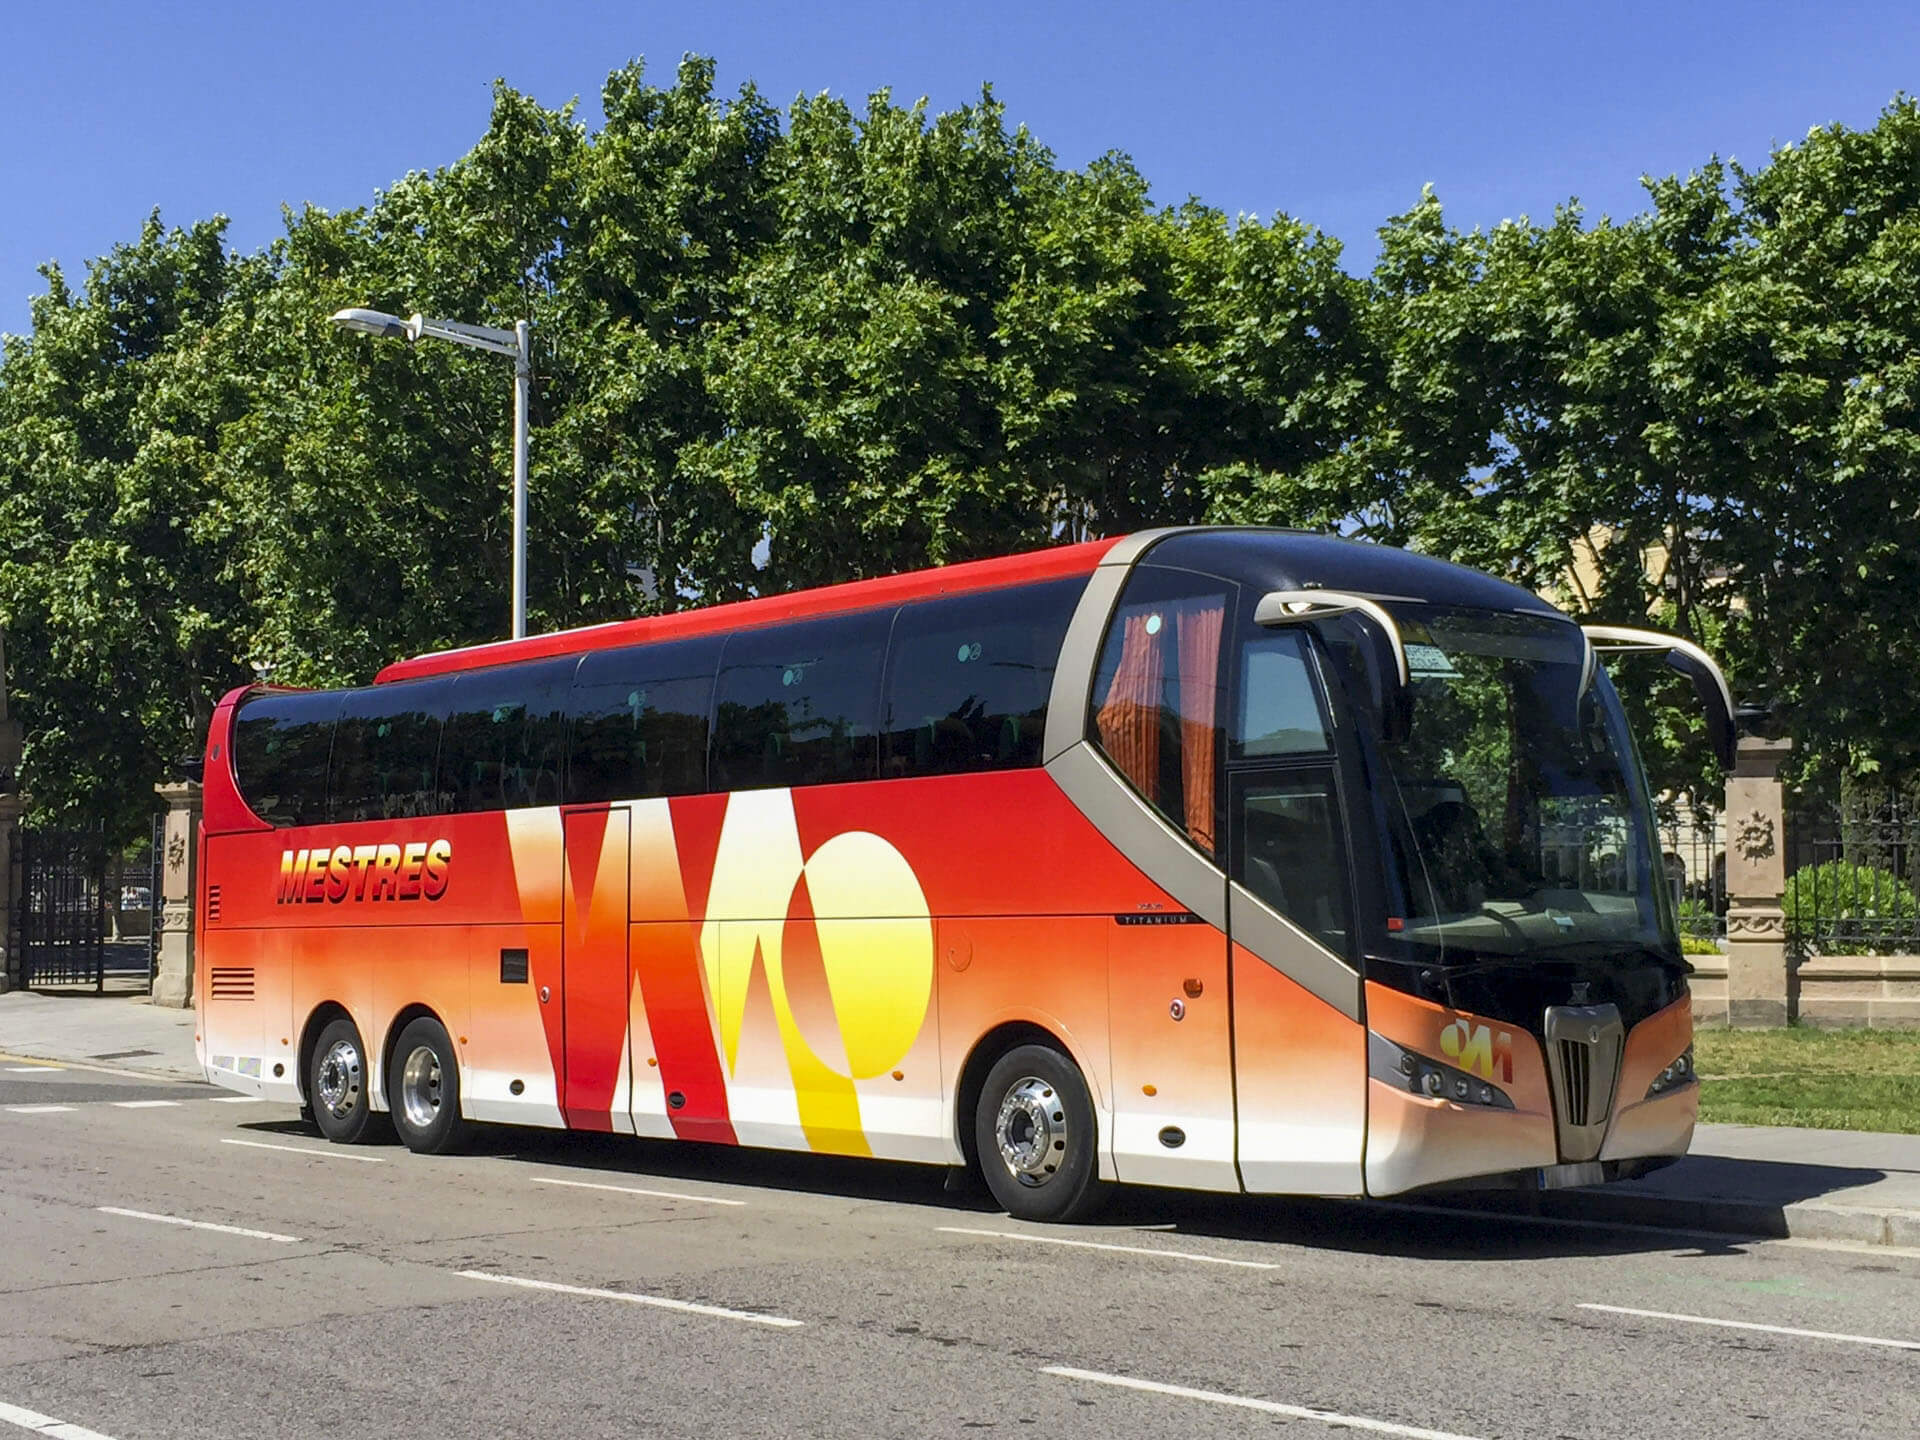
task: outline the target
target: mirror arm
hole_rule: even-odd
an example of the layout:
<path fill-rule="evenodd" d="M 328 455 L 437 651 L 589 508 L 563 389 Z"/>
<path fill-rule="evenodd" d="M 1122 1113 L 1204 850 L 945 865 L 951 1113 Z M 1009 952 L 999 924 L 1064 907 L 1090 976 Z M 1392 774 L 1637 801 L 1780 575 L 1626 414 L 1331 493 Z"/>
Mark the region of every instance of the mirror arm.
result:
<path fill-rule="evenodd" d="M 1373 621 L 1383 631 L 1394 657 L 1399 688 L 1404 691 L 1410 684 L 1410 666 L 1399 627 L 1391 614 L 1377 601 L 1365 596 L 1341 591 L 1315 589 L 1268 592 L 1256 605 L 1253 618 L 1257 624 L 1270 627 L 1311 622 L 1350 613 L 1358 613 Z"/>
<path fill-rule="evenodd" d="M 1667 656 L 1669 664 L 1688 676 L 1707 703 L 1717 699 L 1723 712 L 1718 724 L 1710 713 L 1709 732 L 1714 739 L 1724 768 L 1732 770 L 1737 729 L 1730 687 L 1721 667 L 1703 647 L 1683 638 L 1651 630 L 1610 625 L 1582 625 L 1588 644 L 1588 660 L 1584 685 L 1589 684 L 1597 667 L 1596 652 L 1619 653 L 1659 653 Z"/>

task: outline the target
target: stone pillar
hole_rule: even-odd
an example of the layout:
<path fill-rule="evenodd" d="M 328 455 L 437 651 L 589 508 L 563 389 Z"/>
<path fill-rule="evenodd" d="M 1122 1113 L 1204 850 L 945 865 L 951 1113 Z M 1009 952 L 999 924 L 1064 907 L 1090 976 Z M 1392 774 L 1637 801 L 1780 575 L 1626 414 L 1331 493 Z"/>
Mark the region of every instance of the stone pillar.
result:
<path fill-rule="evenodd" d="M 1739 740 L 1734 771 L 1726 786 L 1728 1009 L 1729 1024 L 1739 1029 L 1784 1026 L 1790 1019 L 1788 946 L 1781 900 L 1784 887 L 1784 795 L 1777 773 L 1791 749 L 1791 741 L 1744 737 Z"/>
<path fill-rule="evenodd" d="M 21 878 L 14 865 L 15 849 L 19 842 L 20 819 L 25 807 L 25 797 L 16 794 L 0 793 L 0 995 L 24 985 L 23 963 L 13 944 L 16 906 L 24 899 L 16 893 L 17 883 Z"/>
<path fill-rule="evenodd" d="M 191 1007 L 194 993 L 194 920 L 197 885 L 197 835 L 201 810 L 202 786 L 192 780 L 159 784 L 154 788 L 168 807 L 164 826 L 161 895 L 154 898 L 156 923 L 160 929 L 158 961 L 152 992 L 153 1003 L 180 1008 Z"/>

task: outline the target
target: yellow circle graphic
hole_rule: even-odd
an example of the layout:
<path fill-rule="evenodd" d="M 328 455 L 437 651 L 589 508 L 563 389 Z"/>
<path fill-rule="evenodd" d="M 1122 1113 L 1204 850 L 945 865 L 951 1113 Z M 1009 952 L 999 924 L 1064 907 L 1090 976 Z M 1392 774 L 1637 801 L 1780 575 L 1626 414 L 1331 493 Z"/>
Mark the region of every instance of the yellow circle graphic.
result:
<path fill-rule="evenodd" d="M 804 876 L 812 904 L 822 964 L 845 1055 L 844 1071 L 833 1048 L 808 1039 L 808 1047 L 830 1069 L 859 1080 L 888 1073 L 909 1052 L 923 1025 L 932 993 L 934 950 L 929 906 L 915 875 L 902 854 L 880 835 L 852 830 L 829 838 L 804 863 Z"/>

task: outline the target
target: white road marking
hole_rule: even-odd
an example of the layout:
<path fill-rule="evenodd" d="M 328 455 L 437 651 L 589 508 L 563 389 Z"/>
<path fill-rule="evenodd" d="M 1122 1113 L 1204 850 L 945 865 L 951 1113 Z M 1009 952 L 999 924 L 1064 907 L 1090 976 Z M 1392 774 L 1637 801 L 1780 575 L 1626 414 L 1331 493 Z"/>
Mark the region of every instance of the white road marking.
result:
<path fill-rule="evenodd" d="M 1802 1338 L 1862 1344 L 1920 1352 L 1920 1342 L 1778 1326 L 1759 1323 L 1591 1303 L 1581 1303 L 1578 1308 L 1606 1313 L 1784 1335 Z"/>
<path fill-rule="evenodd" d="M 142 1109 L 151 1108 L 177 1108 L 181 1102 L 173 1100 L 138 1100 L 134 1101 L 107 1102 L 116 1108 Z"/>
<path fill-rule="evenodd" d="M 191 1075 L 181 1075 L 176 1072 L 152 1070 L 140 1071 L 66 1059 L 61 1059 L 56 1065 L 61 1068 L 142 1080 L 172 1079 L 177 1083 L 199 1083 L 204 1079 L 197 1069 Z M 0 1052 L 0 1062 L 25 1064 L 30 1063 L 40 1066 L 55 1064 L 29 1055 Z"/>
<path fill-rule="evenodd" d="M 211 1222 L 200 1221 L 174 1216 L 110 1206 L 98 1206 L 97 1210 L 106 1214 L 202 1230 L 236 1235 L 279 1243 L 299 1243 L 301 1237 Z"/>
<path fill-rule="evenodd" d="M 789 1318 L 755 1312 L 742 1311 L 644 1294 L 570 1285 L 547 1281 L 471 1270 L 457 1272 L 461 1277 L 526 1288 L 579 1296 L 614 1300 L 644 1306 L 781 1328 L 798 1328 L 805 1322 Z"/>
<path fill-rule="evenodd" d="M 36 1074 L 50 1072 L 58 1072 L 64 1070 L 63 1066 L 51 1064 L 37 1065 L 5 1066 L 5 1073 L 18 1074 Z"/>
<path fill-rule="evenodd" d="M 232 1138 L 223 1138 L 220 1142 L 229 1145 L 299 1154 L 311 1157 L 355 1161 L 363 1163 L 385 1163 L 384 1157 L 355 1154 L 345 1149 L 320 1149 L 312 1147 L 286 1145 Z"/>
<path fill-rule="evenodd" d="M 1198 1253 L 1077 1240 L 1012 1232 L 956 1227 L 935 1227 L 938 1232 L 1121 1253 L 1261 1270 L 1274 1270 L 1281 1267 L 1273 1263 L 1222 1257 Z"/>
<path fill-rule="evenodd" d="M 6 1107 L 9 1113 L 24 1114 L 39 1114 L 68 1112 L 74 1109 L 72 1105 L 56 1104 L 38 1104 L 34 1105 L 13 1105 Z"/>
<path fill-rule="evenodd" d="M 213 1103 L 243 1104 L 264 1103 L 265 1097 L 250 1095 L 228 1095 L 226 1096 L 213 1097 Z"/>
<path fill-rule="evenodd" d="M 111 1438 L 89 1429 L 53 1418 L 22 1407 L 0 1402 L 0 1423 L 5 1423 L 34 1433 L 51 1437 L 55 1440 L 111 1440 Z"/>
<path fill-rule="evenodd" d="M 1042 1373 L 1072 1379 L 1195 1400 L 1278 1415 L 1291 1419 L 1312 1420 L 1334 1426 L 1400 1437 L 1404 1440 L 1475 1440 L 1458 1434 L 1260 1399 L 1066 1367 L 1042 1367 Z"/>
<path fill-rule="evenodd" d="M 534 1183 L 575 1188 L 606 1191 L 672 1200 L 680 1200 L 727 1206 L 745 1206 L 747 1202 L 737 1199 L 700 1195 L 546 1177 L 532 1177 Z"/>

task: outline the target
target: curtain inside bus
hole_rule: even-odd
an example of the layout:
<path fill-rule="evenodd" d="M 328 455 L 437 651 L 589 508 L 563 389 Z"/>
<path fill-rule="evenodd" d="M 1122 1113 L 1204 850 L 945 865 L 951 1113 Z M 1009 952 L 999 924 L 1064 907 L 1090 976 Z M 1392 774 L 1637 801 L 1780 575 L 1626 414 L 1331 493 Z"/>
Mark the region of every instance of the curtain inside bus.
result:
<path fill-rule="evenodd" d="M 1223 702 L 1218 670 L 1228 599 L 1218 588 L 1194 592 L 1195 576 L 1142 568 L 1132 580 L 1111 628 L 1094 690 L 1096 708 L 1092 723 L 1097 744 L 1130 783 L 1210 856 L 1219 852 L 1219 799 L 1215 783 Z"/>

